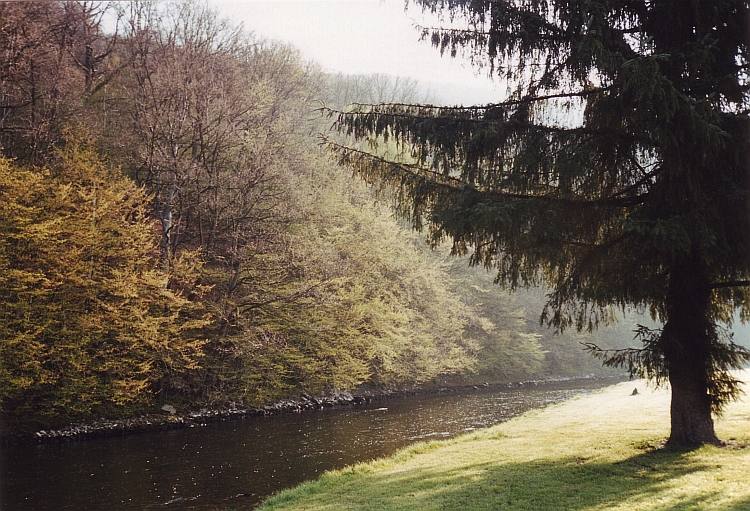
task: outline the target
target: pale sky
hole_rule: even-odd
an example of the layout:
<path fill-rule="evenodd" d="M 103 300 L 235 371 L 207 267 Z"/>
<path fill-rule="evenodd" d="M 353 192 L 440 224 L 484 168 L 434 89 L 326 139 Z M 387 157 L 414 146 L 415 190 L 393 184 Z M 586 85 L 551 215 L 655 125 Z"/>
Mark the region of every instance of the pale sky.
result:
<path fill-rule="evenodd" d="M 414 79 L 444 102 L 451 104 L 483 104 L 499 101 L 504 89 L 487 78 L 486 73 L 479 76 L 467 61 L 447 55 L 443 56 L 427 42 L 419 42 L 420 35 L 414 24 L 433 26 L 438 22 L 433 18 L 424 18 L 420 9 L 413 6 L 405 13 L 403 0 L 212 0 L 211 4 L 235 23 L 243 23 L 245 28 L 264 38 L 288 42 L 300 49 L 304 57 L 317 62 L 327 71 L 349 74 L 367 74 L 378 73 Z"/>

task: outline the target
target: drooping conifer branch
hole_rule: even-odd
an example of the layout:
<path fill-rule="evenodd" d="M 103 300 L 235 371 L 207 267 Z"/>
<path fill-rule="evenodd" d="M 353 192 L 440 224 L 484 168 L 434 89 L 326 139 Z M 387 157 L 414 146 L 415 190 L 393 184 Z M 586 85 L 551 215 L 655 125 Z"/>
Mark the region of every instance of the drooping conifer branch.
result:
<path fill-rule="evenodd" d="M 558 188 L 548 187 L 537 192 L 519 193 L 489 189 L 415 163 L 395 162 L 384 157 L 378 156 L 363 150 L 336 143 L 324 137 L 322 143 L 332 152 L 338 155 L 341 164 L 354 166 L 363 177 L 370 182 L 367 176 L 372 173 L 378 174 L 378 170 L 382 171 L 387 168 L 392 176 L 401 175 L 400 186 L 415 186 L 414 180 L 421 182 L 429 181 L 431 184 L 457 192 L 463 192 L 470 190 L 489 199 L 497 201 L 517 200 L 524 201 L 538 201 L 542 204 L 553 203 L 574 207 L 578 206 L 582 207 L 603 206 L 624 207 L 642 204 L 646 199 L 644 195 L 622 196 L 641 186 L 642 182 L 636 183 L 632 186 L 606 197 L 587 197 L 582 195 L 574 198 L 560 194 Z"/>

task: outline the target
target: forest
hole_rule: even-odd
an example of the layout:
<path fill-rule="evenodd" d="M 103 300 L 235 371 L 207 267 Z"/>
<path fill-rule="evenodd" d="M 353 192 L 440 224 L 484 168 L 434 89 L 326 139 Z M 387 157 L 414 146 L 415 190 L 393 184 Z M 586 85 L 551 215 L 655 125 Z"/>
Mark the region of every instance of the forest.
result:
<path fill-rule="evenodd" d="M 636 323 L 648 320 L 632 314 L 598 333 L 556 332 L 538 324 L 546 293 L 542 288 L 510 292 L 494 284 L 495 274 L 427 244 L 425 236 L 394 216 L 389 199 L 331 158 L 319 142 L 332 121 L 319 113 L 322 106 L 343 110 L 352 103 L 429 101 L 414 82 L 381 75 L 356 76 L 330 75 L 302 59 L 295 48 L 261 40 L 199 3 L 0 3 L 0 350 L 0 409 L 3 432 L 32 430 L 97 417 L 121 417 L 158 410 L 166 402 L 180 410 L 236 404 L 256 406 L 302 392 L 317 394 L 343 389 L 384 390 L 515 381 L 606 372 L 580 345 L 594 335 L 601 348 L 631 347 Z"/>

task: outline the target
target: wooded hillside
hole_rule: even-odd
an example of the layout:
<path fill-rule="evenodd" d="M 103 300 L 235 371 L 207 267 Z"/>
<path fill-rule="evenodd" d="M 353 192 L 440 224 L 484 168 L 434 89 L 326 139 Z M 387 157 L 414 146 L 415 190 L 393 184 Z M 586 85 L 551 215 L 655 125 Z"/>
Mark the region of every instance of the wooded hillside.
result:
<path fill-rule="evenodd" d="M 337 165 L 320 148 L 317 134 L 329 128 L 315 110 L 322 104 L 344 109 L 347 103 L 414 100 L 417 85 L 380 76 L 329 76 L 301 59 L 295 49 L 258 40 L 196 3 L 38 3 L 0 3 L 0 231 L 0 402 L 4 431 L 52 425 L 90 417 L 130 415 L 172 403 L 179 409 L 237 403 L 256 405 L 302 391 L 312 393 L 361 387 L 392 388 L 523 379 L 596 372 L 599 364 L 582 351 L 577 334 L 557 336 L 537 325 L 544 292 L 512 295 L 492 285 L 493 275 L 427 247 L 422 237 L 394 219 L 389 208 L 368 186 Z M 632 340 L 633 321 L 625 321 L 600 347 L 623 346 Z"/>

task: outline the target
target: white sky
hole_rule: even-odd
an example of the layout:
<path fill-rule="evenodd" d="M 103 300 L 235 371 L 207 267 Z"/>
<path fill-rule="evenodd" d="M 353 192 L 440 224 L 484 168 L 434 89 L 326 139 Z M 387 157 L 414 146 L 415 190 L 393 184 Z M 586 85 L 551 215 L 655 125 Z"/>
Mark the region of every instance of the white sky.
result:
<path fill-rule="evenodd" d="M 242 22 L 247 29 L 264 38 L 288 42 L 300 49 L 304 57 L 317 62 L 327 71 L 349 74 L 366 74 L 379 73 L 415 79 L 446 104 L 484 104 L 500 100 L 503 87 L 497 86 L 484 74 L 479 76 L 467 61 L 447 55 L 443 56 L 427 42 L 419 42 L 420 35 L 413 23 L 430 26 L 436 25 L 434 18 L 425 20 L 420 10 L 413 6 L 405 13 L 403 0 L 212 0 L 211 4 L 235 23 Z"/>

